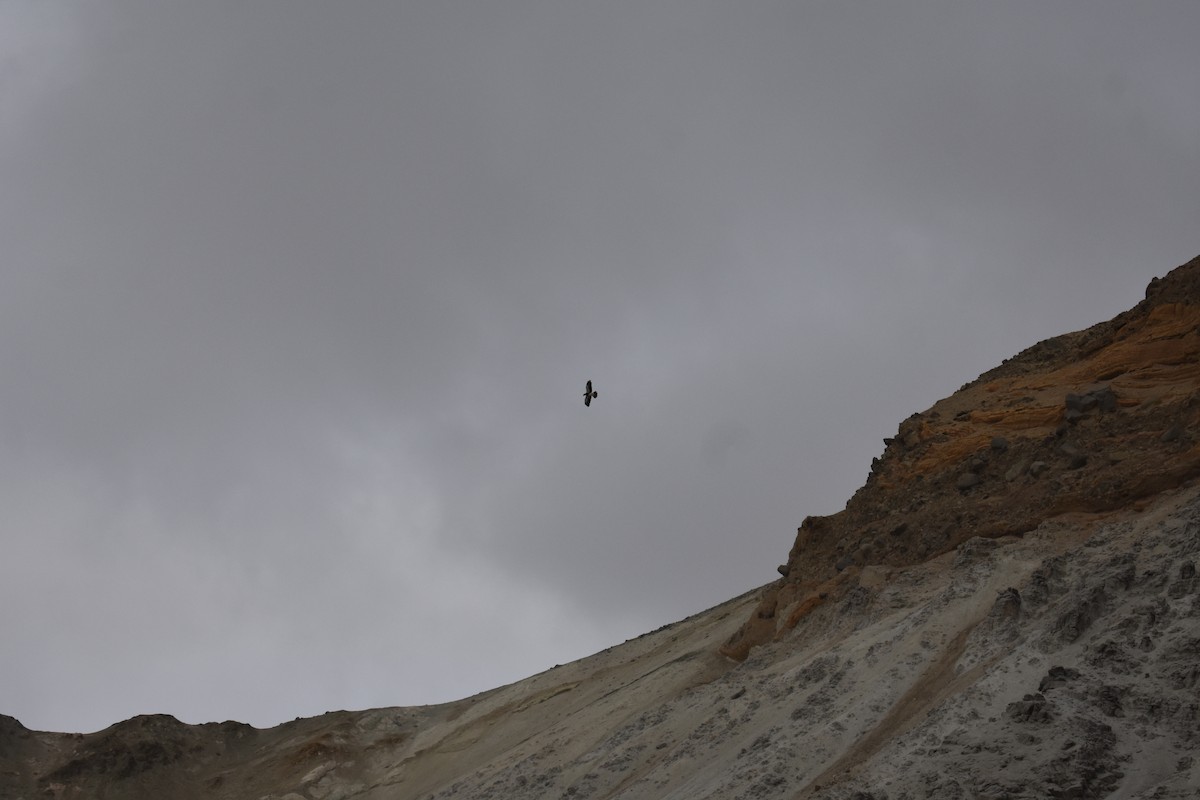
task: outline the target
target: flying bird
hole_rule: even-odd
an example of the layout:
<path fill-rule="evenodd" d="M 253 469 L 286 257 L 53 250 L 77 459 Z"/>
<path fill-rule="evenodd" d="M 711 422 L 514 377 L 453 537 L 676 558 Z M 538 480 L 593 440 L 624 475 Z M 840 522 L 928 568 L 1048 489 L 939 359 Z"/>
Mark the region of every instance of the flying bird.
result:
<path fill-rule="evenodd" d="M 590 406 L 591 400 L 594 398 L 598 397 L 598 392 L 592 390 L 592 381 L 589 379 L 586 383 L 585 393 L 583 393 L 585 406 Z"/>

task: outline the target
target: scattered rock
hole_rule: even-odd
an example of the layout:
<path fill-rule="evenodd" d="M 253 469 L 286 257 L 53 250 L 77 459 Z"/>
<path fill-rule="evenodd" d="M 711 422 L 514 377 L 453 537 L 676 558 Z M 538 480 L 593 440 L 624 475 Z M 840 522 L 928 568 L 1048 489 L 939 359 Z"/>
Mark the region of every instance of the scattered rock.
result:
<path fill-rule="evenodd" d="M 1005 473 L 1005 480 L 1010 483 L 1018 479 L 1027 471 L 1029 466 L 1027 462 L 1022 460 L 1011 466 Z"/>
<path fill-rule="evenodd" d="M 1052 722 L 1054 717 L 1049 701 L 1041 693 L 1025 695 L 1023 699 L 1009 704 L 1006 708 L 1005 715 L 1016 722 L 1026 724 L 1046 724 Z"/>
<path fill-rule="evenodd" d="M 962 491 L 972 488 L 978 485 L 982 482 L 981 476 L 974 472 L 967 472 L 960 475 L 956 482 L 956 488 Z"/>
<path fill-rule="evenodd" d="M 1108 413 L 1115 412 L 1118 407 L 1117 397 L 1110 386 L 1095 390 L 1090 394 L 1096 398 L 1098 410 Z"/>
<path fill-rule="evenodd" d="M 1068 458 L 1068 465 L 1070 469 L 1080 469 L 1088 463 L 1088 455 L 1074 445 L 1069 443 L 1062 443 L 1059 448 L 1059 452 Z"/>
<path fill-rule="evenodd" d="M 1076 420 L 1094 409 L 1098 409 L 1104 412 L 1111 412 L 1116 411 L 1118 405 L 1116 396 L 1110 385 L 1089 391 L 1084 394 L 1068 393 L 1064 404 L 1067 410 L 1067 414 L 1074 412 Z"/>
<path fill-rule="evenodd" d="M 1100 687 L 1096 694 L 1095 700 L 1096 706 L 1106 717 L 1121 717 L 1125 715 L 1122 706 L 1122 696 L 1128 691 L 1112 685 L 1105 685 Z"/>
<path fill-rule="evenodd" d="M 1198 585 L 1197 571 L 1194 562 L 1188 561 L 1180 566 L 1177 580 L 1172 583 L 1168 589 L 1168 596 L 1173 599 L 1179 599 L 1190 594 L 1196 593 Z"/>
<path fill-rule="evenodd" d="M 1022 602 L 1020 593 L 1015 587 L 1008 587 L 998 593 L 995 603 L 987 616 L 994 626 L 999 623 L 1008 623 L 1020 618 Z"/>
<path fill-rule="evenodd" d="M 1066 685 L 1076 680 L 1080 677 L 1080 672 L 1076 669 L 1060 666 L 1053 666 L 1039 684 L 1038 691 L 1043 692 Z"/>

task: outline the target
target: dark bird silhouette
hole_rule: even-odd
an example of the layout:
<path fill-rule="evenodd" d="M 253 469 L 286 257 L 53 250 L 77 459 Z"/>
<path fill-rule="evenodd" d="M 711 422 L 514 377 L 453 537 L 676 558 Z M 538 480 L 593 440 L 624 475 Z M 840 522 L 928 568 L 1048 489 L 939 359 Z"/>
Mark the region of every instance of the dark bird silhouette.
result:
<path fill-rule="evenodd" d="M 598 392 L 592 390 L 592 381 L 589 379 L 586 384 L 585 392 L 583 393 L 585 406 L 590 406 L 591 400 L 594 398 L 598 397 Z"/>

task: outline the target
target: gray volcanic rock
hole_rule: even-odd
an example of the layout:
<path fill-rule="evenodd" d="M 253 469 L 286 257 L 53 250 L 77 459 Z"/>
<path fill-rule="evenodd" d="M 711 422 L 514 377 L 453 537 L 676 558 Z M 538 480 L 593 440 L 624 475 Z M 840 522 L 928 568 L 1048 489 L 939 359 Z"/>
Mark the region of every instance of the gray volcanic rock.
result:
<path fill-rule="evenodd" d="M 914 800 L 918 798 L 1196 798 L 1200 784 L 1200 446 L 1200 259 L 1149 286 L 1146 301 L 1111 322 L 1035 346 L 902 425 L 843 514 L 805 520 L 779 581 L 595 655 L 456 703 L 328 714 L 263 730 L 232 722 L 190 726 L 166 716 L 141 716 L 88 735 L 28 731 L 13 718 L 0 716 L 0 798 L 190 798 L 298 800 L 613 798 L 820 798 L 824 800 Z"/>

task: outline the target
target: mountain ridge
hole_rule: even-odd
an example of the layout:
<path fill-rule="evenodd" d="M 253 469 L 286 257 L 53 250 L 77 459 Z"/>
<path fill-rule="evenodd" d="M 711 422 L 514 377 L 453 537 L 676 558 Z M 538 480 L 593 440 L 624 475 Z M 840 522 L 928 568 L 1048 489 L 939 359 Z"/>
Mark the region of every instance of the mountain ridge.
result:
<path fill-rule="evenodd" d="M 1108 321 L 1035 344 L 900 424 L 864 483 L 838 514 L 804 519 L 777 581 L 618 646 L 460 701 L 434 706 L 332 712 L 263 730 L 234 722 L 187 725 L 165 715 L 139 716 L 92 734 L 36 732 L 0 715 L 0 797 L 249 798 L 288 800 L 447 798 L 821 798 L 825 800 L 902 800 L 906 798 L 1195 798 L 1200 778 L 1200 611 L 1200 256 L 1148 285 L 1144 300 Z"/>

